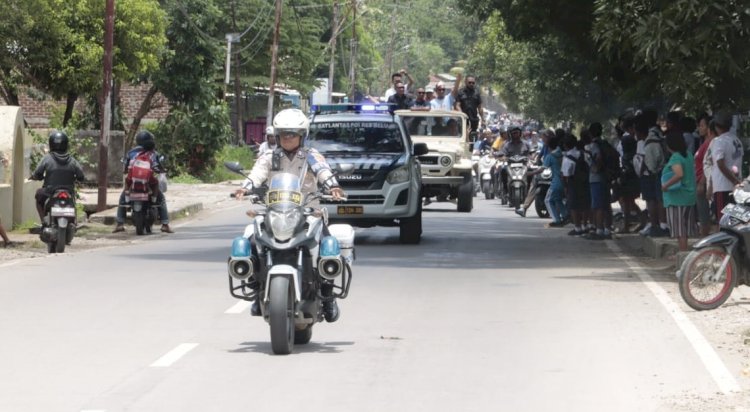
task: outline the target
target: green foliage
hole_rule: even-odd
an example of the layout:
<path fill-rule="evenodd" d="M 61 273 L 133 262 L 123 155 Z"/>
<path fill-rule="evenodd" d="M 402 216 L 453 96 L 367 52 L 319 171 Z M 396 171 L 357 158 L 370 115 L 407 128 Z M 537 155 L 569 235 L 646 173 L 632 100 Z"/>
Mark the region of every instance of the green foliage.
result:
<path fill-rule="evenodd" d="M 5 40 L 4 47 L 6 51 L 0 59 L 0 83 L 5 84 L 14 76 L 23 83 L 32 85 L 56 98 L 64 97 L 69 94 L 80 95 L 96 94 L 101 86 L 104 23 L 103 14 L 105 0 L 5 0 L 10 3 L 0 18 L 0 39 L 14 39 L 12 42 Z M 114 57 L 114 78 L 121 81 L 134 79 L 156 68 L 158 63 L 157 57 L 164 43 L 164 14 L 156 0 L 119 0 L 117 4 Z"/>
<path fill-rule="evenodd" d="M 169 178 L 170 182 L 170 183 L 191 184 L 199 184 L 204 182 L 200 179 L 194 176 L 187 174 L 181 174 L 179 175 L 173 176 Z"/>
<path fill-rule="evenodd" d="M 228 110 L 225 103 L 204 98 L 193 105 L 179 104 L 173 107 L 168 117 L 163 121 L 159 122 L 154 131 L 157 143 L 157 149 L 167 156 L 168 169 L 172 175 L 187 174 L 199 176 L 214 166 L 216 153 L 228 142 L 231 135 L 231 130 Z"/>
<path fill-rule="evenodd" d="M 224 165 L 224 161 L 237 161 L 242 165 L 245 170 L 251 169 L 254 163 L 254 153 L 246 146 L 241 146 L 225 145 L 217 155 L 217 160 L 214 166 L 202 176 L 202 181 L 209 183 L 215 183 L 233 180 L 242 179 L 242 177 L 228 170 Z"/>

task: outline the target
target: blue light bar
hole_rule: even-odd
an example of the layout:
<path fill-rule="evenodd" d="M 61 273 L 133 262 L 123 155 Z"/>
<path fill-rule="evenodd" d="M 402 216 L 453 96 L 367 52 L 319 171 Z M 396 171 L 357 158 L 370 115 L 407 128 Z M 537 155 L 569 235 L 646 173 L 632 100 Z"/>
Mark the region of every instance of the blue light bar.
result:
<path fill-rule="evenodd" d="M 314 105 L 310 108 L 312 113 L 318 115 L 324 113 L 390 113 L 395 109 L 396 105 L 386 104 L 377 104 L 369 103 L 359 104 L 350 103 L 346 104 L 332 104 Z"/>

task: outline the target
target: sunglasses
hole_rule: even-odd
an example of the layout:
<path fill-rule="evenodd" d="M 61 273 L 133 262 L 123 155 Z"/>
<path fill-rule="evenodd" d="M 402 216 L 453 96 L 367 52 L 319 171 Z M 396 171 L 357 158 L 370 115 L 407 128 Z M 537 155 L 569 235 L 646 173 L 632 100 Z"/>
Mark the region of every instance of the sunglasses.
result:
<path fill-rule="evenodd" d="M 446 89 L 442 88 L 437 88 L 436 91 L 443 91 Z"/>
<path fill-rule="evenodd" d="M 400 89 L 398 90 L 403 89 L 404 89 L 404 87 L 397 87 L 397 89 Z"/>
<path fill-rule="evenodd" d="M 467 82 L 467 84 L 471 85 L 475 84 L 475 82 Z"/>
<path fill-rule="evenodd" d="M 424 92 L 416 92 L 421 95 L 426 93 Z"/>

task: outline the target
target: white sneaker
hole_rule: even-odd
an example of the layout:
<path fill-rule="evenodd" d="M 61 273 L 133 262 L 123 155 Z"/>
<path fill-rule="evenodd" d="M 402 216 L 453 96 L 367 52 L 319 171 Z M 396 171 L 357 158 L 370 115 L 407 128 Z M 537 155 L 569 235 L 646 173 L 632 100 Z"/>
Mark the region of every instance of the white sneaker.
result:
<path fill-rule="evenodd" d="M 649 223 L 638 233 L 642 236 L 646 236 L 650 231 L 652 225 Z"/>

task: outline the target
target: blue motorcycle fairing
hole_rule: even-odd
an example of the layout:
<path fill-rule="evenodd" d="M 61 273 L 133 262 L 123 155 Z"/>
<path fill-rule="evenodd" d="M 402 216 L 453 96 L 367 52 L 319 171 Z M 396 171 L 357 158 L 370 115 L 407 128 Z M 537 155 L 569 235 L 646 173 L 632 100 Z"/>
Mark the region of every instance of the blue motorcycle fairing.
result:
<path fill-rule="evenodd" d="M 721 231 L 710 235 L 700 240 L 692 246 L 693 249 L 701 249 L 713 245 L 719 245 L 725 247 L 729 247 L 738 242 L 738 237 L 732 234 L 725 231 Z"/>

